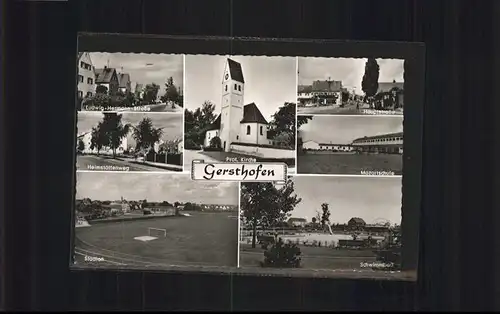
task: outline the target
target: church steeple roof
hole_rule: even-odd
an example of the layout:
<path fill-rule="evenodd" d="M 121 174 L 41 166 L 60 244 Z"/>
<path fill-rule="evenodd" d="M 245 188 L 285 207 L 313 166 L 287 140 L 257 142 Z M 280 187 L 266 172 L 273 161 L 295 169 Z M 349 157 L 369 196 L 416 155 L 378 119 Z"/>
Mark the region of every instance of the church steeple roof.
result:
<path fill-rule="evenodd" d="M 241 64 L 233 60 L 228 58 L 227 60 L 228 62 L 229 70 L 231 78 L 231 79 L 241 83 L 245 83 L 244 80 L 243 73 L 242 69 Z"/>

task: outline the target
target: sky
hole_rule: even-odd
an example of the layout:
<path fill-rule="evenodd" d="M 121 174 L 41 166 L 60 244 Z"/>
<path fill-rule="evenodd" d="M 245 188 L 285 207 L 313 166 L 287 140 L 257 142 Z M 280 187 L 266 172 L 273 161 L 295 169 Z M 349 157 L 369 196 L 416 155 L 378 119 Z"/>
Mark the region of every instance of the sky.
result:
<path fill-rule="evenodd" d="M 245 84 L 244 104 L 248 104 L 254 102 L 269 123 L 271 116 L 286 102 L 296 103 L 297 91 L 296 58 L 290 57 L 235 56 L 230 56 L 235 61 L 241 63 Z M 219 114 L 221 109 L 220 105 L 222 98 L 222 82 L 227 56 L 190 55 L 186 55 L 185 62 L 185 82 L 186 86 L 184 97 L 185 107 L 190 110 L 194 110 L 199 107 L 206 101 L 212 102 L 215 106 L 215 113 Z"/>
<path fill-rule="evenodd" d="M 90 52 L 90 57 L 95 68 L 103 68 L 109 64 L 109 68 L 115 68 L 120 73 L 129 73 L 132 84 L 132 88 L 135 88 L 135 83 L 146 84 L 155 83 L 161 87 L 161 92 L 165 93 L 165 83 L 168 77 L 172 76 L 176 86 L 183 87 L 183 55 L 163 54 L 127 53 Z"/>
<path fill-rule="evenodd" d="M 321 204 L 325 202 L 329 204 L 329 208 L 331 215 L 329 220 L 333 223 L 345 223 L 353 217 L 359 217 L 369 224 L 373 223 L 380 218 L 390 221 L 392 224 L 396 223 L 401 224 L 402 192 L 402 181 L 401 177 L 346 177 L 324 176 L 295 176 L 290 179 L 294 182 L 295 192 L 302 200 L 291 213 L 292 217 L 305 218 L 309 221 L 316 216 L 316 210 L 321 210 Z"/>
<path fill-rule="evenodd" d="M 160 113 L 153 114 L 149 113 L 140 113 L 122 113 L 122 124 L 128 124 L 137 125 L 143 118 L 147 117 L 151 119 L 152 123 L 155 128 L 163 128 L 162 140 L 167 141 L 179 139 L 182 139 L 183 133 L 183 128 L 182 115 L 178 114 Z M 77 127 L 78 129 L 77 134 L 80 134 L 88 132 L 100 122 L 103 118 L 103 114 L 100 112 L 78 112 L 78 123 Z M 134 145 L 134 140 L 130 135 L 128 143 L 130 145 Z"/>
<path fill-rule="evenodd" d="M 189 174 L 145 174 L 92 172 L 94 173 L 77 172 L 76 199 L 89 198 L 93 200 L 109 201 L 118 200 L 122 197 L 127 200 L 141 200 L 145 199 L 149 201 L 156 202 L 167 201 L 172 203 L 176 201 L 183 202 L 192 202 L 208 204 L 238 205 L 238 182 L 226 182 L 192 181 Z"/>
<path fill-rule="evenodd" d="M 316 115 L 306 124 L 301 126 L 299 130 L 303 142 L 312 140 L 318 143 L 349 144 L 355 139 L 367 136 L 373 136 L 401 132 L 403 131 L 403 117 L 395 116 L 338 116 Z"/>
<path fill-rule="evenodd" d="M 350 90 L 355 89 L 356 94 L 363 95 L 361 84 L 365 69 L 366 58 L 308 58 L 300 57 L 298 63 L 299 76 L 298 81 L 298 85 L 311 85 L 314 80 L 326 80 L 330 78 L 331 80 L 342 81 L 343 86 Z M 404 82 L 404 60 L 400 59 L 376 59 L 380 69 L 379 74 L 379 82 Z"/>

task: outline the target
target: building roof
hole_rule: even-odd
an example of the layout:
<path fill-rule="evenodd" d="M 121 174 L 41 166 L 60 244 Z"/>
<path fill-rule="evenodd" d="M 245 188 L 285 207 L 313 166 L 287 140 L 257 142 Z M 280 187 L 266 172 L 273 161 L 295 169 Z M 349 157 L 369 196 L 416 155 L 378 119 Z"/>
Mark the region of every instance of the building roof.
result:
<path fill-rule="evenodd" d="M 342 81 L 326 80 L 317 80 L 313 82 L 312 87 L 313 92 L 340 92 L 342 88 Z"/>
<path fill-rule="evenodd" d="M 221 126 L 221 115 L 219 114 L 212 124 L 208 127 L 207 131 L 214 130 L 219 130 Z"/>
<path fill-rule="evenodd" d="M 79 52 L 78 55 L 78 60 L 80 60 L 84 53 L 83 52 Z"/>
<path fill-rule="evenodd" d="M 362 218 L 356 217 L 354 217 L 350 219 L 349 222 L 352 222 L 362 224 L 366 224 L 366 223 Z"/>
<path fill-rule="evenodd" d="M 96 84 L 109 83 L 110 83 L 111 80 L 113 76 L 113 73 L 117 72 L 116 71 L 114 68 L 104 68 L 102 69 L 95 69 L 96 79 Z"/>
<path fill-rule="evenodd" d="M 401 90 L 404 90 L 404 82 L 379 82 L 378 84 L 378 88 L 377 93 L 384 92 L 388 92 L 393 88 L 395 87 Z"/>
<path fill-rule="evenodd" d="M 120 73 L 119 75 L 118 73 L 119 87 L 121 88 L 125 88 L 129 86 L 127 85 L 131 82 L 130 79 L 130 75 L 126 73 Z"/>
<path fill-rule="evenodd" d="M 257 123 L 266 124 L 268 123 L 260 111 L 255 103 L 251 103 L 244 106 L 244 108 L 243 119 L 239 122 L 242 123 Z"/>
<path fill-rule="evenodd" d="M 352 143 L 355 143 L 361 141 L 376 139 L 388 138 L 397 137 L 403 137 L 403 132 L 399 132 L 395 133 L 390 133 L 381 135 L 366 137 L 359 138 L 355 139 Z"/>
<path fill-rule="evenodd" d="M 231 79 L 237 81 L 241 83 L 245 83 L 244 80 L 243 73 L 242 69 L 241 64 L 229 58 L 227 59 L 230 73 Z"/>
<path fill-rule="evenodd" d="M 341 144 L 325 143 L 320 143 L 317 145 L 324 146 L 352 146 L 349 144 Z"/>

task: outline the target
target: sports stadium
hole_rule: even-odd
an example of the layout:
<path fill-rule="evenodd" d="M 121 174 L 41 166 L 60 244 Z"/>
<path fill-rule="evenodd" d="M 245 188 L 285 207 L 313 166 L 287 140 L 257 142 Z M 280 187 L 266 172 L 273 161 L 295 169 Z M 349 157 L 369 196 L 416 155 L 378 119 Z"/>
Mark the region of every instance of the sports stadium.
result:
<path fill-rule="evenodd" d="M 80 216 L 77 217 L 74 240 L 74 263 L 78 266 L 112 266 L 116 267 L 129 266 L 152 267 L 157 268 L 175 266 L 237 266 L 238 246 L 237 248 L 238 226 L 237 213 L 226 211 L 183 211 L 174 215 L 170 215 L 163 213 L 147 215 L 140 213 L 129 213 L 110 218 L 98 219 L 88 221 Z"/>

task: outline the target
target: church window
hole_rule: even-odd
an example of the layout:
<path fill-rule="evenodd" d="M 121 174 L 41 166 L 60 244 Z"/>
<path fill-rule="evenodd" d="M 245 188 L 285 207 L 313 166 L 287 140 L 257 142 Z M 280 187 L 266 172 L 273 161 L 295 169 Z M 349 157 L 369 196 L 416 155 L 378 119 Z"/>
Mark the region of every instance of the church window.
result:
<path fill-rule="evenodd" d="M 238 136 L 237 134 L 236 139 L 239 140 L 239 135 Z"/>
<path fill-rule="evenodd" d="M 260 135 L 263 135 L 263 128 L 264 127 L 260 126 Z"/>
<path fill-rule="evenodd" d="M 226 84 L 225 86 L 225 91 L 229 90 L 228 89 L 228 86 Z"/>
<path fill-rule="evenodd" d="M 250 133 L 251 129 L 249 125 L 247 126 L 247 130 L 246 134 L 249 135 L 250 135 Z"/>
<path fill-rule="evenodd" d="M 241 91 L 241 85 L 238 85 L 238 91 Z"/>

